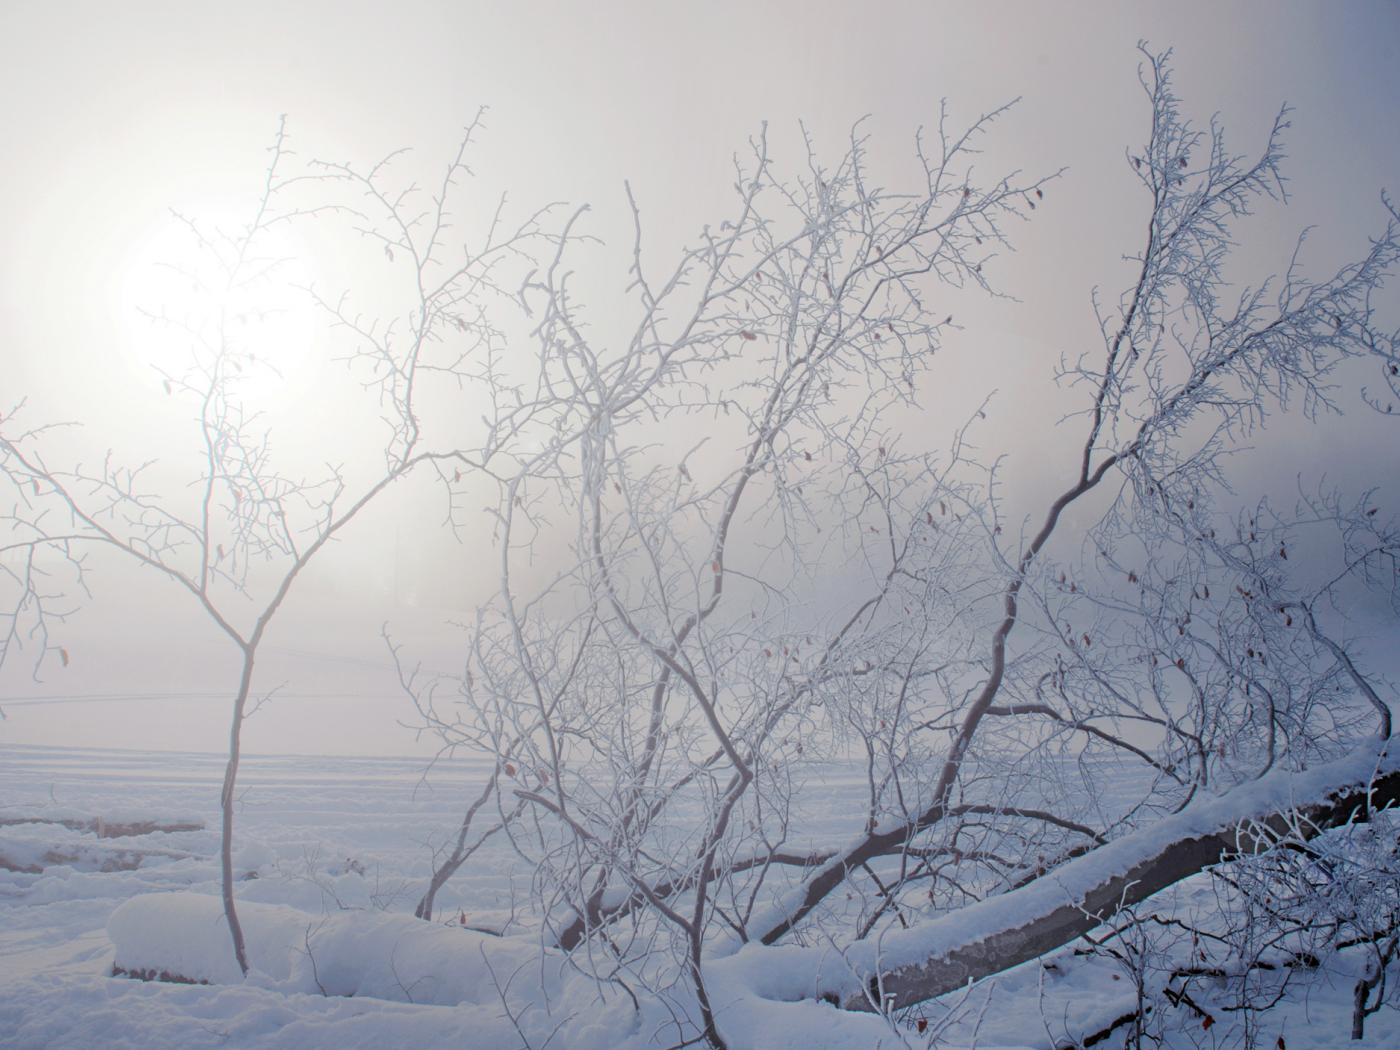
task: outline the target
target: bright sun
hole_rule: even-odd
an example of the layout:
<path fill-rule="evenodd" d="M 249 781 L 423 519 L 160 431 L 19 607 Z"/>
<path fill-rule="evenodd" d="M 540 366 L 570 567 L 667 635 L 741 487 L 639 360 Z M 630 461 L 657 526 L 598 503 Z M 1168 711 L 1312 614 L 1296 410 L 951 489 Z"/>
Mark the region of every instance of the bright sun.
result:
<path fill-rule="evenodd" d="M 258 213 L 256 202 L 222 200 L 175 208 L 151 224 L 128 252 L 121 284 L 121 310 L 130 338 L 133 364 L 141 376 L 175 394 L 183 388 L 205 389 L 216 370 L 229 379 L 229 400 L 255 402 L 275 392 L 303 363 L 314 341 L 318 314 L 306 290 L 312 283 L 313 260 L 308 246 L 285 222 L 261 228 L 249 239 L 248 232 Z"/>

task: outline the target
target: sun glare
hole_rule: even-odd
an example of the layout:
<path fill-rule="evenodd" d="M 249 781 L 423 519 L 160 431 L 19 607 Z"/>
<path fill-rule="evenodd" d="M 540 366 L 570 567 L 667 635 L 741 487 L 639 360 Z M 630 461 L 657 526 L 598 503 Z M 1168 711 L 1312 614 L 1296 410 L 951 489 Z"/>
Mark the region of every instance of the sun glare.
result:
<path fill-rule="evenodd" d="M 302 365 L 314 341 L 318 317 L 306 289 L 311 284 L 312 258 L 309 248 L 285 222 L 258 229 L 250 238 L 249 231 L 257 215 L 257 204 L 247 201 L 219 201 L 174 208 L 152 223 L 127 253 L 121 283 L 121 311 L 129 337 L 131 364 L 144 381 L 163 386 L 168 393 L 207 390 L 212 376 L 227 377 L 229 400 L 254 402 L 275 393 Z"/>

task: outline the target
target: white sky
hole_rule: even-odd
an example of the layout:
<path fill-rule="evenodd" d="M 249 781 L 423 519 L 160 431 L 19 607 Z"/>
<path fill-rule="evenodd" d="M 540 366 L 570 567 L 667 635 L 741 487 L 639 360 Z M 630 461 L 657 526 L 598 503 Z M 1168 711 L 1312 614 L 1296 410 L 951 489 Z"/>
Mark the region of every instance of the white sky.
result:
<path fill-rule="evenodd" d="M 834 161 L 855 121 L 869 113 L 873 163 L 891 188 L 910 173 L 914 131 L 936 122 L 942 98 L 957 125 L 1021 96 L 987 141 L 983 171 L 1065 172 L 1032 224 L 1012 233 L 1018 253 L 989 267 L 994 284 L 1021 300 L 959 304 L 961 332 L 944 344 L 953 390 L 1000 390 L 991 413 L 1013 490 L 1057 468 L 1039 429 L 1073 406 L 1047 384 L 1052 362 L 1094 344 L 1091 289 L 1115 296 L 1144 211 L 1123 153 L 1146 136 L 1136 42 L 1174 48 L 1175 83 L 1186 112 L 1202 123 L 1219 112 L 1236 151 L 1257 150 L 1283 101 L 1294 107 L 1288 141 L 1291 205 L 1263 213 L 1239 262 L 1242 279 L 1275 273 L 1304 227 L 1321 227 L 1309 250 L 1319 269 L 1359 254 L 1382 220 L 1381 188 L 1400 194 L 1400 8 L 1392 3 L 1073 3 L 798 2 L 619 3 L 22 3 L 0 0 L 0 409 L 28 396 L 32 420 L 84 420 L 73 448 L 130 450 L 130 460 L 161 453 L 167 404 L 132 379 L 115 307 L 118 266 L 134 240 L 163 209 L 196 198 L 255 195 L 278 114 L 285 113 L 299 154 L 365 162 L 407 145 L 425 173 L 435 172 L 481 104 L 491 107 L 471 162 L 486 204 L 503 188 L 521 208 L 557 200 L 592 204 L 591 228 L 611 245 L 595 254 L 592 299 L 622 291 L 628 235 L 622 181 L 630 180 L 647 222 L 645 242 L 659 265 L 704 224 L 726 216 L 733 156 L 767 119 L 779 165 L 799 166 L 798 120 Z M 244 746 L 257 752 L 416 753 L 424 747 L 395 722 L 410 715 L 385 672 L 380 623 L 425 653 L 451 653 L 450 617 L 476 605 L 474 560 L 436 527 L 437 510 L 425 492 L 411 491 L 372 514 L 305 582 L 269 640 L 264 687 L 286 680 L 289 695 L 249 723 Z M 91 595 L 61 631 L 71 667 L 45 666 L 42 684 L 8 668 L 0 676 L 0 738 L 11 742 L 216 750 L 224 746 L 235 653 L 171 587 L 105 559 L 94 564 Z M 1298 469 L 1343 482 L 1359 457 L 1382 486 L 1400 479 L 1394 429 L 1374 434 L 1353 418 L 1320 431 L 1277 436 L 1281 449 L 1256 457 L 1259 481 L 1290 486 Z M 168 700 L 30 704 L 20 698 L 179 693 Z"/>

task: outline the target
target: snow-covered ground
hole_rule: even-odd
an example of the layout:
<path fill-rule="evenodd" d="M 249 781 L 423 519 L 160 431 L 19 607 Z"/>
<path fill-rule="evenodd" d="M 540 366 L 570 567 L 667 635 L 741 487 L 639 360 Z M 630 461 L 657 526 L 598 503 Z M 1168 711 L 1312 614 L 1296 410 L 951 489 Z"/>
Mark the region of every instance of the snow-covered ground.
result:
<path fill-rule="evenodd" d="M 484 771 L 466 760 L 442 764 L 425 778 L 415 759 L 249 757 L 242 768 L 236 867 L 253 972 L 243 979 L 234 964 L 218 897 L 218 794 L 224 760 L 211 755 L 0 746 L 0 1048 L 215 1047 L 359 1048 L 460 1046 L 487 1050 L 673 1047 L 695 1033 L 679 1034 L 665 1003 L 642 995 L 638 1002 L 573 970 L 513 921 L 512 905 L 527 897 L 529 874 L 504 839 L 492 840 L 438 895 L 439 923 L 428 925 L 411 917 L 431 870 L 431 847 L 443 844 Z M 913 1012 L 899 1031 L 872 1015 L 842 1012 L 816 998 L 788 1003 L 731 995 L 735 980 L 753 981 L 742 952 L 716 967 L 711 987 L 721 1026 L 735 1047 L 845 1048 L 955 1046 L 1048 1048 L 1071 1045 L 1136 1008 L 1131 972 L 1110 960 L 1076 956 L 1072 946 Z M 1350 1042 L 1351 993 L 1362 958 L 1343 953 L 1330 971 L 1297 976 L 1280 1005 L 1260 1016 L 1255 1045 L 1400 1047 L 1400 1013 L 1388 1005 L 1368 1020 L 1366 1041 Z M 838 769 L 804 796 L 805 835 L 838 841 L 857 826 L 860 779 L 855 769 Z M 1161 1021 L 1169 1046 L 1245 1046 L 1246 1029 L 1207 984 L 1192 993 L 1214 1019 L 1208 1027 L 1186 1007 Z M 1170 890 L 1183 911 L 1208 911 L 1215 900 L 1208 876 Z M 177 984 L 112 975 L 124 971 L 167 970 L 210 984 Z M 461 928 L 463 912 L 469 925 L 504 931 L 504 938 Z M 1124 1029 L 1096 1045 L 1117 1050 Z"/>

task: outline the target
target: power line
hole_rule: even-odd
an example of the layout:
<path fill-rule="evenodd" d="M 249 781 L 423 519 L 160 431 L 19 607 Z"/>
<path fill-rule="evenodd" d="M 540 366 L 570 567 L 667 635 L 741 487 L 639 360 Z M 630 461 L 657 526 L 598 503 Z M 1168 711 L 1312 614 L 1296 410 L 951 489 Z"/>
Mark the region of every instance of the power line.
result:
<path fill-rule="evenodd" d="M 228 692 L 206 693 L 153 693 L 72 695 L 47 697 L 33 696 L 0 699 L 0 707 L 34 706 L 63 704 L 156 701 L 193 701 L 233 699 Z M 271 695 L 271 700 L 379 700 L 390 699 L 384 694 L 310 693 L 286 693 L 278 692 Z"/>

